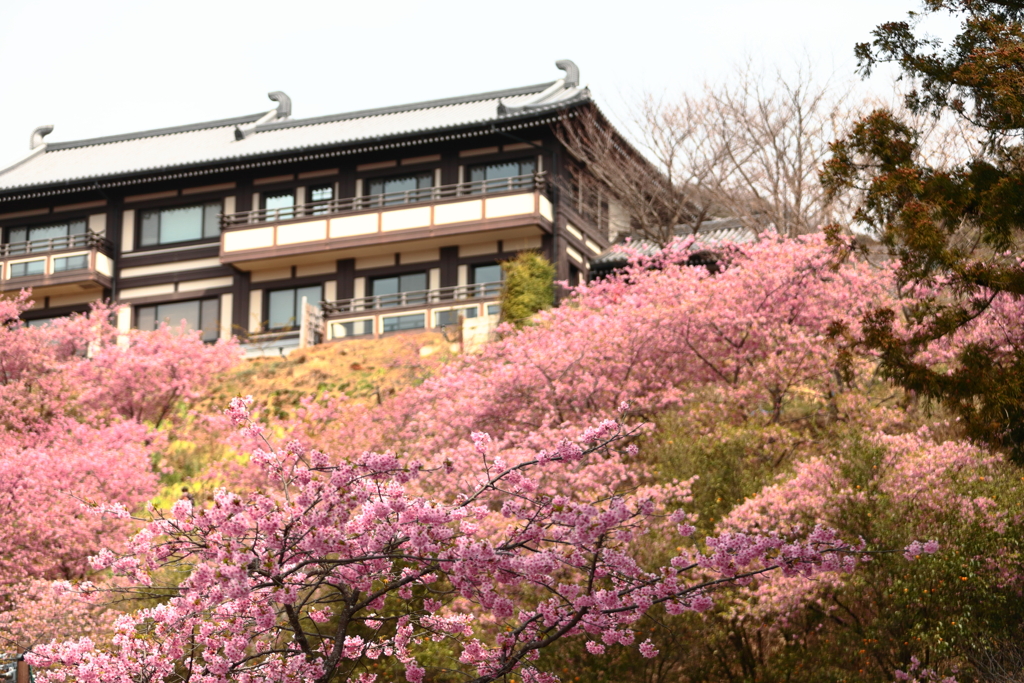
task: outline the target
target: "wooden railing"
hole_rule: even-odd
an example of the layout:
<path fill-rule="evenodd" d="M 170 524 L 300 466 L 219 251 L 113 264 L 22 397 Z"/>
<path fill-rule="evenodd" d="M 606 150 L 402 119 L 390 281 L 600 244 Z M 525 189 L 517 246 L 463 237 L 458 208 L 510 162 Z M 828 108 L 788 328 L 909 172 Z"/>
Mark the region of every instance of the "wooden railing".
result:
<path fill-rule="evenodd" d="M 99 248 L 109 252 L 112 248 L 111 242 L 98 233 L 87 232 L 82 234 L 69 235 L 41 240 L 26 241 L 13 243 L 0 244 L 0 258 L 20 256 L 66 250 Z"/>
<path fill-rule="evenodd" d="M 327 215 L 440 200 L 475 195 L 530 191 L 544 188 L 546 184 L 545 173 L 532 174 L 482 181 L 475 181 L 395 192 L 340 199 L 325 200 L 272 209 L 262 209 L 225 214 L 220 217 L 222 229 L 258 223 L 270 223 L 312 216 Z"/>
<path fill-rule="evenodd" d="M 321 308 L 325 317 L 343 315 L 392 308 L 403 308 L 425 306 L 455 301 L 491 298 L 497 298 L 501 292 L 503 282 L 489 282 L 470 285 L 461 285 L 432 289 L 345 299 L 321 303 Z"/>

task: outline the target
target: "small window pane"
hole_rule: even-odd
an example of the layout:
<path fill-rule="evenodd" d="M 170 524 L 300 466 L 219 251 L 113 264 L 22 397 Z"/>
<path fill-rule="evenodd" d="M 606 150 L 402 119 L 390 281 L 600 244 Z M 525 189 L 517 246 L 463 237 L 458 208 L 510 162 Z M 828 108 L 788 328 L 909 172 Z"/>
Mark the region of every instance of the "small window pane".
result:
<path fill-rule="evenodd" d="M 87 255 L 82 254 L 77 256 L 69 257 L 55 258 L 53 270 L 56 272 L 70 271 L 84 269 L 88 268 L 88 260 Z"/>
<path fill-rule="evenodd" d="M 22 277 L 34 275 L 41 275 L 45 273 L 45 260 L 28 261 L 11 265 L 11 277 Z"/>
<path fill-rule="evenodd" d="M 487 315 L 500 315 L 500 304 L 489 304 L 487 307 Z"/>
<path fill-rule="evenodd" d="M 215 341 L 219 336 L 219 299 L 206 299 L 201 301 L 200 320 L 203 341 Z"/>
<path fill-rule="evenodd" d="M 170 327 L 175 328 L 180 327 L 183 321 L 188 329 L 193 330 L 200 329 L 200 301 L 187 301 L 162 304 L 158 306 L 158 316 L 161 322 L 166 322 Z"/>
<path fill-rule="evenodd" d="M 159 235 L 160 215 L 160 211 L 144 211 L 141 216 L 141 236 L 140 240 L 142 246 L 150 246 L 159 244 Z"/>
<path fill-rule="evenodd" d="M 418 273 L 404 274 L 399 277 L 399 290 L 402 292 L 407 292 L 427 290 L 427 273 L 423 272 Z"/>
<path fill-rule="evenodd" d="M 264 199 L 264 207 L 271 216 L 283 219 L 294 217 L 294 210 L 295 200 L 293 191 L 283 192 L 267 194 Z"/>
<path fill-rule="evenodd" d="M 333 198 L 333 185 L 314 186 L 310 190 L 310 201 L 316 202 L 317 201 L 325 201 Z"/>
<path fill-rule="evenodd" d="M 220 213 L 222 208 L 220 202 L 216 203 L 210 203 L 203 206 L 203 238 L 214 238 L 219 236 L 220 232 Z"/>
<path fill-rule="evenodd" d="M 353 322 L 335 323 L 335 335 L 337 336 L 339 332 L 341 337 L 350 337 L 355 336 L 368 335 L 373 333 L 373 320 L 362 320 Z"/>
<path fill-rule="evenodd" d="M 386 278 L 378 278 L 371 281 L 371 296 L 375 296 L 393 294 L 399 293 L 399 277 L 388 277 Z"/>
<path fill-rule="evenodd" d="M 412 175 L 372 179 L 367 181 L 367 195 L 374 195 L 386 194 L 391 195 L 384 200 L 384 205 L 398 204 L 419 201 L 430 198 L 430 193 L 425 191 L 433 186 L 434 174 L 429 172 Z"/>
<path fill-rule="evenodd" d="M 496 282 L 502 281 L 502 270 L 500 265 L 496 264 L 490 264 L 492 265 L 477 266 L 473 268 L 473 283 L 478 284 Z"/>
<path fill-rule="evenodd" d="M 17 243 L 27 241 L 27 228 L 14 228 L 9 230 L 8 237 L 8 243 Z"/>
<path fill-rule="evenodd" d="M 68 224 L 60 224 L 58 225 L 53 225 L 34 227 L 29 229 L 29 241 L 38 241 L 66 237 L 68 234 Z"/>
<path fill-rule="evenodd" d="M 141 306 L 136 308 L 136 328 L 142 330 L 153 330 L 157 328 L 156 306 Z"/>
<path fill-rule="evenodd" d="M 293 327 L 296 322 L 295 297 L 295 289 L 271 291 L 269 297 L 268 325 L 270 329 L 284 329 Z"/>
<path fill-rule="evenodd" d="M 410 315 L 398 316 L 383 318 L 383 332 L 390 332 L 414 329 L 423 329 L 425 326 L 425 315 L 421 313 Z"/>
<path fill-rule="evenodd" d="M 198 240 L 203 237 L 203 211 L 201 206 L 192 206 L 164 210 L 160 212 L 160 243 L 169 243 Z"/>
<path fill-rule="evenodd" d="M 319 284 L 314 286 L 301 287 L 296 290 L 296 300 L 297 312 L 302 313 L 298 309 L 301 305 L 303 297 L 307 298 L 307 303 L 314 306 L 319 306 L 322 299 L 322 289 Z"/>
<path fill-rule="evenodd" d="M 68 235 L 78 235 L 86 233 L 86 220 L 77 220 L 75 221 L 71 221 L 68 225 Z"/>

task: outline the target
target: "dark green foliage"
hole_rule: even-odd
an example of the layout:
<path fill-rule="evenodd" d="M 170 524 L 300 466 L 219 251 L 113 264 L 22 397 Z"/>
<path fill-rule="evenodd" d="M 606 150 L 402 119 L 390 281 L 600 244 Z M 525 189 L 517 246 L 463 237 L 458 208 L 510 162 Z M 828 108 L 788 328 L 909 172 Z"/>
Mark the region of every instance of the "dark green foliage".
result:
<path fill-rule="evenodd" d="M 996 296 L 1024 297 L 1024 152 L 1020 142 L 1024 127 L 1024 2 L 1003 0 L 926 0 L 924 13 L 951 12 L 961 21 L 960 32 L 947 46 L 920 34 L 915 13 L 907 21 L 884 23 L 875 29 L 873 42 L 857 45 L 856 52 L 865 74 L 884 61 L 898 65 L 904 78 L 915 85 L 906 102 L 912 112 L 965 118 L 985 144 L 977 156 L 947 167 L 935 168 L 922 161 L 920 132 L 891 112 L 879 109 L 857 123 L 849 135 L 833 144 L 833 155 L 824 168 L 822 182 L 835 193 L 855 188 L 864 194 L 855 219 L 870 228 L 900 261 L 900 282 L 902 287 L 939 286 L 904 312 L 921 327 L 907 340 L 894 333 L 895 312 L 878 311 L 867 322 L 867 345 L 881 354 L 883 374 L 906 388 L 941 403 L 961 420 L 970 437 L 1005 450 L 1014 461 L 1024 465 L 1024 358 L 1024 348 L 1001 352 L 979 345 L 966 347 L 951 374 L 915 361 L 915 352 L 933 341 L 954 333 L 987 310 Z"/>
<path fill-rule="evenodd" d="M 522 252 L 513 259 L 502 263 L 505 279 L 501 300 L 501 317 L 503 321 L 509 322 L 518 327 L 523 325 L 537 312 L 551 307 L 554 303 L 554 287 L 555 267 L 546 259 L 536 252 Z"/>

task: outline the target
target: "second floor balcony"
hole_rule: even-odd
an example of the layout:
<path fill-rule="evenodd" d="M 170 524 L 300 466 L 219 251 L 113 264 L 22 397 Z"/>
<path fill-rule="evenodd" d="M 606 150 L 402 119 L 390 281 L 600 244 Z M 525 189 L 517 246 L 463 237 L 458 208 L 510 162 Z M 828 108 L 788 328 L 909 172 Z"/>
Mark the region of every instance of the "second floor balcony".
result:
<path fill-rule="evenodd" d="M 14 291 L 30 288 L 37 294 L 49 294 L 69 291 L 100 290 L 110 287 L 113 273 L 112 246 L 102 235 L 87 232 L 40 240 L 0 244 L 0 292 Z"/>
<path fill-rule="evenodd" d="M 324 252 L 383 243 L 444 236 L 527 225 L 540 225 L 549 230 L 553 220 L 553 208 L 548 196 L 548 184 L 543 172 L 494 180 L 469 182 L 374 195 L 314 202 L 275 209 L 263 209 L 222 215 L 221 261 L 234 263 L 316 252 Z"/>

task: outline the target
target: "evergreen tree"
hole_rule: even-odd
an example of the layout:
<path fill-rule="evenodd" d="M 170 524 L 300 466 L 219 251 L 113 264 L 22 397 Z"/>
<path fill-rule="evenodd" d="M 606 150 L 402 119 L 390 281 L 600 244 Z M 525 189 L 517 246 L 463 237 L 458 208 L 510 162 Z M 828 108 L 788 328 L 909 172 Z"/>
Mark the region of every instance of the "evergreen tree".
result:
<path fill-rule="evenodd" d="M 505 279 L 501 301 L 501 319 L 519 327 L 525 324 L 533 314 L 551 307 L 554 303 L 554 286 L 555 268 L 550 262 L 538 253 L 530 252 L 522 252 L 513 259 L 502 263 Z"/>

